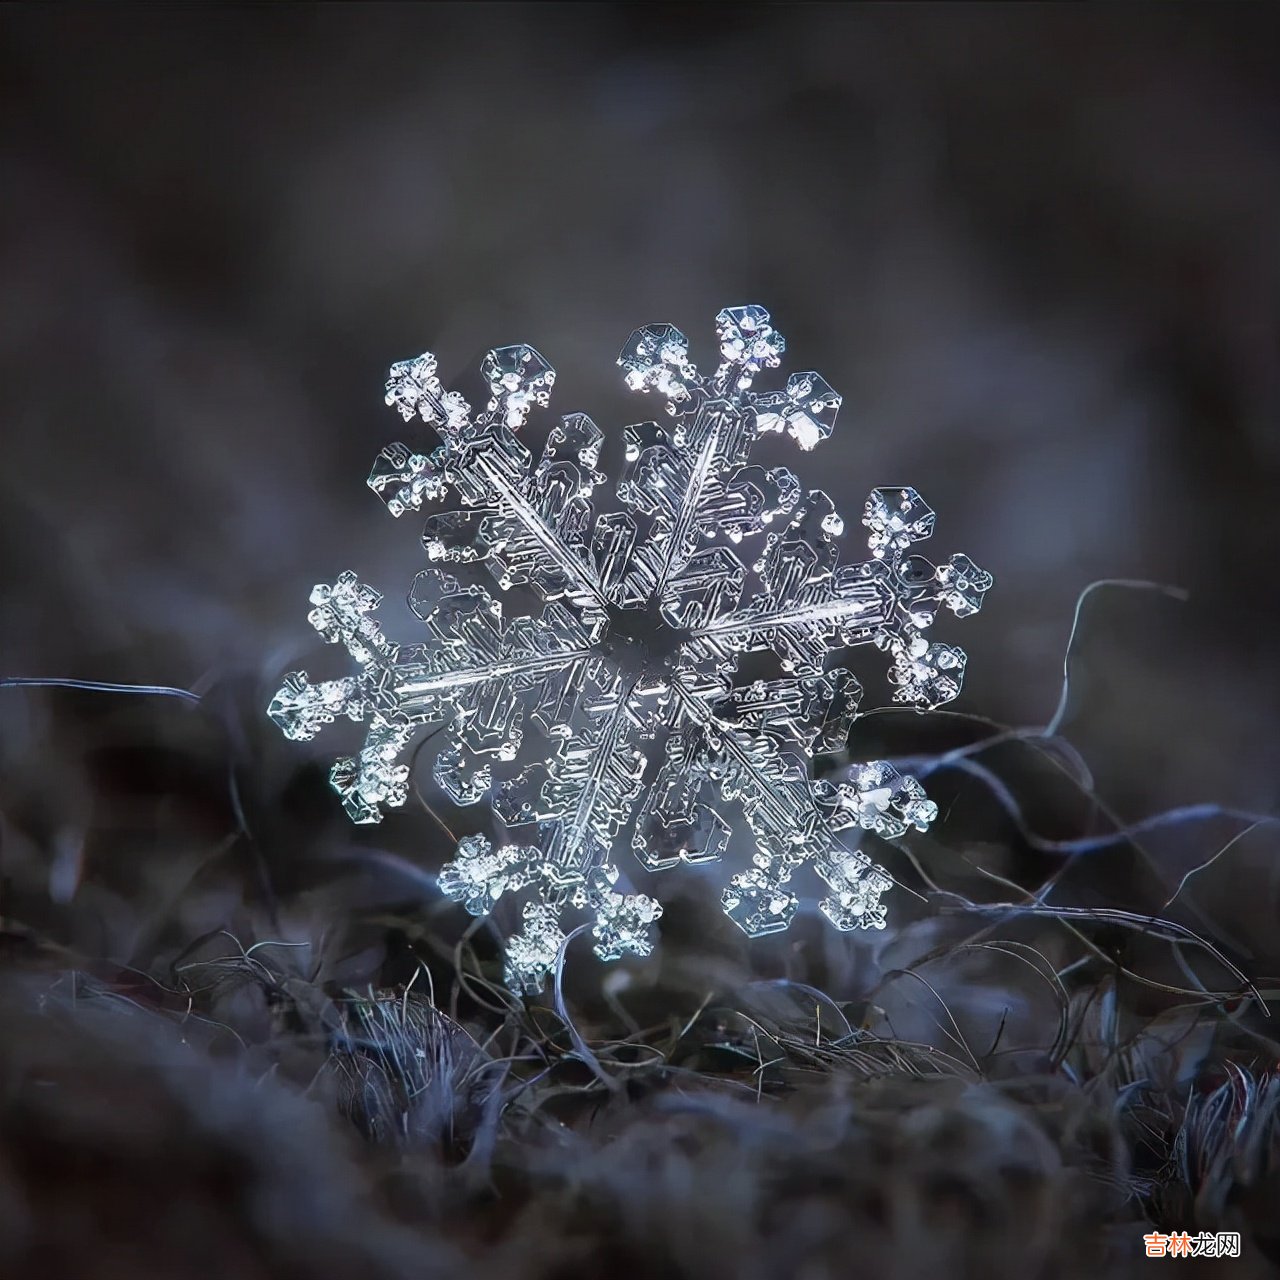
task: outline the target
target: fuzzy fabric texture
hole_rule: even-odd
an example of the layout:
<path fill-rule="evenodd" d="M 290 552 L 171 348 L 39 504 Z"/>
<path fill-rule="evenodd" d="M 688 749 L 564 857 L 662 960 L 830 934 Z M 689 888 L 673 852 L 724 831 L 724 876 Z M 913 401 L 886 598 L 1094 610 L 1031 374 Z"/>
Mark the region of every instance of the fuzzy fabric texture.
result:
<path fill-rule="evenodd" d="M 94 720 L 104 761 L 130 757 L 129 733 L 170 735 L 162 757 L 127 791 L 110 772 L 96 781 L 92 818 L 79 846 L 34 837 L 34 814 L 6 811 L 0 1018 L 0 1275 L 589 1276 L 1089 1276 L 1131 1274 L 1148 1231 L 1239 1231 L 1244 1257 L 1199 1264 L 1226 1274 L 1267 1274 L 1280 1256 L 1275 1211 L 1280 1183 L 1280 1090 L 1266 1001 L 1230 959 L 1236 945 L 1177 907 L 1137 910 L 1066 904 L 1083 855 L 1051 855 L 1014 831 L 1000 846 L 954 839 L 905 842 L 924 894 L 876 947 L 857 946 L 807 914 L 786 936 L 751 945 L 714 911 L 715 891 L 702 875 L 671 876 L 661 950 L 651 961 L 603 967 L 578 938 L 546 998 L 524 1001 L 500 987 L 499 930 L 440 900 L 418 863 L 350 836 L 316 768 L 253 757 L 227 775 L 209 693 L 200 707 L 119 694 L 41 689 L 23 694 Z M 163 831 L 183 803 L 228 834 L 185 852 Z M 1056 862 L 1034 901 L 1001 867 Z M 1133 831 L 1104 842 L 1110 858 L 1146 852 Z M 992 789 L 1029 784 L 1009 767 L 986 778 Z M 1043 763 L 1054 743 L 1031 739 L 1018 747 Z M 1010 821 L 990 795 L 978 825 Z"/>
<path fill-rule="evenodd" d="M 1276 15 L 1270 6 L 671 6 L 643 5 L 0 8 L 0 675 L 37 681 L 0 685 L 0 1277 L 586 1280 L 598 1276 L 1039 1280 L 1148 1274 L 1144 1233 L 1237 1231 L 1242 1256 L 1195 1263 L 1199 1275 L 1270 1276 L 1280 1267 L 1280 1051 L 1277 1004 L 1275 552 L 1280 531 L 1280 166 Z M 556 411 L 589 410 L 616 447 L 620 425 L 651 413 L 620 391 L 613 358 L 636 324 L 678 322 L 701 359 L 720 306 L 764 303 L 798 356 L 844 394 L 841 423 L 803 477 L 854 511 L 872 484 L 913 483 L 937 510 L 948 541 L 996 574 L 989 602 L 955 637 L 971 654 L 964 697 L 942 714 L 866 716 L 841 758 L 911 760 L 943 816 L 882 857 L 901 882 L 883 936 L 845 938 L 806 910 L 788 933 L 750 943 L 717 910 L 723 867 L 673 872 L 646 886 L 666 904 L 655 957 L 605 967 L 575 938 L 554 989 L 526 1003 L 497 985 L 509 903 L 486 925 L 440 899 L 433 876 L 475 816 L 447 809 L 422 766 L 412 801 L 378 828 L 352 828 L 325 783 L 333 742 L 287 744 L 264 715 L 284 670 L 323 667 L 304 617 L 311 585 L 349 567 L 385 592 L 387 633 L 413 639 L 405 592 L 420 548 L 362 486 L 374 453 L 401 430 L 379 403 L 386 365 L 430 347 L 455 386 L 490 345 L 529 340 L 557 366 Z M 193 696 L 40 686 L 44 677 L 179 687 Z"/>

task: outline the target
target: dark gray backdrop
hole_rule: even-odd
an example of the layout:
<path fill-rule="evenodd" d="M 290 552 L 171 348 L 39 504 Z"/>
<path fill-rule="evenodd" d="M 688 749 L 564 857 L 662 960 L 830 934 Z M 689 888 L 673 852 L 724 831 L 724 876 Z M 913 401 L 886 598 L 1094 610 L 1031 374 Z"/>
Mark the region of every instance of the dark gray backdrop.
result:
<path fill-rule="evenodd" d="M 1074 724 L 1104 788 L 1134 818 L 1158 805 L 1207 799 L 1265 808 L 1275 801 L 1276 474 L 1280 461 L 1280 170 L 1275 18 L 1266 6 L 1053 7 L 650 6 L 8 7 L 0 15 L 0 421 L 4 441 L 0 645 L 4 673 L 191 683 L 212 672 L 249 671 L 268 693 L 284 668 L 317 660 L 304 617 L 310 585 L 348 566 L 388 592 L 387 630 L 411 637 L 400 602 L 418 557 L 415 526 L 392 523 L 362 482 L 375 450 L 401 430 L 379 401 L 386 364 L 430 347 L 448 379 L 468 372 L 488 346 L 529 340 L 557 366 L 556 408 L 587 410 L 610 431 L 655 409 L 622 393 L 613 358 L 634 325 L 670 319 L 709 360 L 715 310 L 745 300 L 765 303 L 790 342 L 789 368 L 818 368 L 846 398 L 835 439 L 795 465 L 853 515 L 872 484 L 914 483 L 939 512 L 937 551 L 968 550 L 998 581 L 981 617 L 941 634 L 972 654 L 963 706 L 1015 724 L 1043 722 L 1054 709 L 1074 601 L 1094 577 L 1150 578 L 1190 589 L 1191 602 L 1100 594 L 1087 614 Z M 75 772 L 75 747 L 42 731 L 28 695 L 5 695 L 9 764 Z"/>

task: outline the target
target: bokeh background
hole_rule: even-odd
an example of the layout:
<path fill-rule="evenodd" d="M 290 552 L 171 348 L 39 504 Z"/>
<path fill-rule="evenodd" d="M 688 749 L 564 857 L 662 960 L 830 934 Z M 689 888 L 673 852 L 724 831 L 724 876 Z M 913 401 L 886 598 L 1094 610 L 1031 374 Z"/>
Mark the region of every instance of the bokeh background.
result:
<path fill-rule="evenodd" d="M 310 584 L 349 564 L 398 603 L 410 530 L 390 526 L 362 482 L 372 452 L 400 429 L 379 398 L 386 364 L 429 347 L 456 380 L 492 345 L 530 340 L 558 367 L 557 408 L 583 408 L 612 430 L 653 411 L 622 392 L 613 357 L 636 324 L 672 320 L 709 359 L 714 312 L 727 303 L 762 301 L 790 341 L 794 366 L 820 369 L 845 397 L 837 436 L 799 466 L 853 512 L 872 484 L 912 482 L 939 511 L 937 550 L 964 549 L 995 572 L 998 588 L 959 641 L 972 653 L 964 705 L 1012 724 L 1043 723 L 1054 709 L 1075 598 L 1095 577 L 1144 578 L 1187 588 L 1191 603 L 1096 598 L 1079 696 L 1120 791 L 1138 808 L 1177 796 L 1268 806 L 1275 797 L 1274 565 L 1280 456 L 1280 119 L 1270 6 L 746 6 L 658 6 L 239 6 L 7 8 L 0 17 L 0 405 L 4 432 L 2 662 L 6 672 L 192 683 L 216 666 L 277 673 L 304 638 Z"/>
<path fill-rule="evenodd" d="M 1056 713 L 1077 600 L 1095 579 L 1143 580 L 1185 592 L 1099 588 L 1081 608 L 1061 726 L 1094 772 L 1090 803 L 1045 769 L 1021 777 L 1027 824 L 1049 837 L 1080 836 L 1186 804 L 1272 814 L 1280 797 L 1277 559 L 1280 507 L 1280 20 L 1273 5 L 361 5 L 2 7 L 0 17 L 0 675 L 168 684 L 204 694 L 204 705 L 61 690 L 0 689 L 0 927 L 148 974 L 210 930 L 303 939 L 319 959 L 307 982 L 405 981 L 392 962 L 419 935 L 348 917 L 400 895 L 429 940 L 465 923 L 429 886 L 449 842 L 417 804 L 372 831 L 352 832 L 323 781 L 336 739 L 286 744 L 263 713 L 285 670 L 343 671 L 305 623 L 310 587 L 348 567 L 385 592 L 382 623 L 393 638 L 415 638 L 403 597 L 421 557 L 415 519 L 395 524 L 363 483 L 375 451 L 404 430 L 381 400 L 387 364 L 432 349 L 446 383 L 468 387 L 488 347 L 528 340 L 558 368 L 555 409 L 588 411 L 612 436 L 656 407 L 625 393 L 613 360 L 633 327 L 668 320 L 689 334 L 695 360 L 713 359 L 713 316 L 725 304 L 761 302 L 788 339 L 787 369 L 818 369 L 845 398 L 835 436 L 817 452 L 786 460 L 854 517 L 871 486 L 912 483 L 938 512 L 937 553 L 965 550 L 997 579 L 979 617 L 936 629 L 971 655 L 959 711 L 1009 726 L 1042 726 Z M 1228 817 L 1191 820 L 1072 862 L 1058 901 L 1153 912 L 1219 849 L 1178 908 L 1274 995 L 1280 957 L 1274 828 Z M 715 912 L 715 873 L 676 880 L 655 968 L 622 968 L 614 988 L 665 1014 L 695 1009 L 705 987 L 788 973 L 849 1000 L 956 934 L 905 898 L 876 955 L 807 921 L 752 950 Z M 930 785 L 945 814 L 919 856 L 940 879 L 979 867 L 1034 885 L 1064 861 L 1029 847 L 973 777 L 937 775 Z M 1056 1010 L 988 958 L 933 977 L 967 1032 L 1034 1065 L 1056 1030 Z M 851 752 L 921 751 L 981 736 L 985 721 L 914 721 L 891 731 L 861 722 Z M 948 1049 L 950 1030 L 903 985 L 875 996 L 894 1030 Z M 204 1009 L 257 1049 L 272 1042 L 272 1011 L 242 990 Z M 1206 1051 L 1201 1038 L 1169 1078 L 1185 1086 Z M 853 663 L 876 702 L 880 654 Z M 1184 954 L 1151 970 L 1179 983 Z M 1149 986 L 1128 1012 L 1153 1016 Z"/>

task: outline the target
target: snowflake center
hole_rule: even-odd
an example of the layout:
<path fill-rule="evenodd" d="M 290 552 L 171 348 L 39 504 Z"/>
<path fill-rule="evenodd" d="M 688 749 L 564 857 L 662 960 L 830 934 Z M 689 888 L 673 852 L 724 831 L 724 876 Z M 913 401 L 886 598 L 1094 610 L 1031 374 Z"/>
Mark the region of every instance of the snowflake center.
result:
<path fill-rule="evenodd" d="M 690 633 L 672 625 L 662 613 L 656 600 L 642 606 L 626 608 L 612 604 L 607 606 L 608 627 L 604 641 L 605 648 L 624 673 L 638 675 L 645 671 L 673 668 L 681 648 L 690 639 Z"/>

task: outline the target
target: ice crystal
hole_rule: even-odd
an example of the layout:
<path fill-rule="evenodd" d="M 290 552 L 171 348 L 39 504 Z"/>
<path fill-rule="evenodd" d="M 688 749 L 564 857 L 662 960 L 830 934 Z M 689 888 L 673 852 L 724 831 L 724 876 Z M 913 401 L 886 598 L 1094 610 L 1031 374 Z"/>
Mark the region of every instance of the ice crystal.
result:
<path fill-rule="evenodd" d="M 810 778 L 813 755 L 845 748 L 863 690 L 849 669 L 830 663 L 837 651 L 870 642 L 888 653 L 896 701 L 930 709 L 957 696 L 965 667 L 963 651 L 923 638 L 940 606 L 962 617 L 977 611 L 992 578 L 962 554 L 936 565 L 911 549 L 933 532 L 934 513 L 911 487 L 874 489 L 862 513 L 871 557 L 842 565 L 837 544 L 845 525 L 826 493 L 805 489 L 789 469 L 751 464 L 752 448 L 764 433 L 786 433 L 805 451 L 830 437 L 841 399 L 817 373 L 792 373 L 782 390 L 754 392 L 756 374 L 779 365 L 785 342 L 761 307 L 744 305 L 716 317 L 721 363 L 705 375 L 690 362 L 686 337 L 669 324 L 637 329 L 618 358 L 628 386 L 665 402 L 666 424 L 648 421 L 624 429 L 625 462 L 614 492 L 620 509 L 594 515 L 603 433 L 585 413 L 568 414 L 552 427 L 537 462 L 517 434 L 533 407 L 546 407 L 556 374 L 539 353 L 524 344 L 490 351 L 481 366 L 491 394 L 480 413 L 440 384 L 432 354 L 392 366 L 385 399 L 408 422 L 420 417 L 440 440 L 430 453 L 393 443 L 379 454 L 367 483 L 395 516 L 456 500 L 428 516 L 422 540 L 432 566 L 418 573 L 408 599 L 430 638 L 410 647 L 387 640 L 372 615 L 382 597 L 349 572 L 313 591 L 310 621 L 327 641 L 346 645 L 356 674 L 319 684 L 292 672 L 268 709 L 288 737 L 305 740 L 341 715 L 368 725 L 360 754 L 335 763 L 330 779 L 354 822 L 378 822 L 385 807 L 404 804 L 409 783 L 408 747 L 423 726 L 435 726 L 434 780 L 459 805 L 491 799 L 495 836 L 468 835 L 439 876 L 442 891 L 474 914 L 488 914 L 505 895 L 524 895 L 523 930 L 507 944 L 507 981 L 536 990 L 554 963 L 572 913 L 588 912 L 600 958 L 649 954 L 660 905 L 647 895 L 619 891 L 614 852 L 626 842 L 646 870 L 717 860 L 745 828 L 752 854 L 721 896 L 726 914 L 751 936 L 786 928 L 798 907 L 791 877 L 808 863 L 831 890 L 820 907 L 837 929 L 883 928 L 889 873 L 839 836 L 852 828 L 888 839 L 928 826 L 937 812 L 918 782 L 877 761 L 858 766 L 840 783 Z M 744 654 L 772 653 L 776 678 L 751 680 L 739 670 Z"/>

